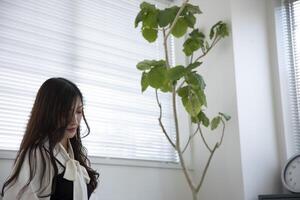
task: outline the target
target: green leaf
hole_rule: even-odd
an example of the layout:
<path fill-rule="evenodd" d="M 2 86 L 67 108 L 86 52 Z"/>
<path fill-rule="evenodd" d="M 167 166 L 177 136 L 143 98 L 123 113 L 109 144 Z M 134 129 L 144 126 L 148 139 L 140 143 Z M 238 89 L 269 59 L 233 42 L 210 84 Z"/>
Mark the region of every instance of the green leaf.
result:
<path fill-rule="evenodd" d="M 217 29 L 217 35 L 218 35 L 223 38 L 229 35 L 229 33 L 227 25 L 225 23 L 221 22 Z"/>
<path fill-rule="evenodd" d="M 160 61 L 152 60 L 144 60 L 140 62 L 137 65 L 137 69 L 141 70 L 142 71 L 148 70 L 152 68 L 153 67 L 166 67 L 166 64 L 164 60 L 158 60 Z"/>
<path fill-rule="evenodd" d="M 200 122 L 199 118 L 197 117 L 199 116 L 193 117 L 191 115 L 191 119 L 192 123 L 196 123 Z"/>
<path fill-rule="evenodd" d="M 151 69 L 152 70 L 148 73 L 148 77 L 149 85 L 152 86 L 154 88 L 158 89 L 163 86 L 164 83 L 166 78 L 167 69 L 164 67 L 162 67 L 158 66 L 160 67 L 155 67 Z"/>
<path fill-rule="evenodd" d="M 213 37 L 218 37 L 218 36 L 223 38 L 229 35 L 229 31 L 227 25 L 227 24 L 221 21 L 218 22 L 214 25 L 211 27 L 210 34 L 210 39 L 215 38 Z"/>
<path fill-rule="evenodd" d="M 183 47 L 183 52 L 184 52 L 186 56 L 188 56 L 192 55 L 193 52 L 199 49 L 201 45 L 199 40 L 196 38 L 188 38 L 184 43 L 183 45 L 184 49 Z"/>
<path fill-rule="evenodd" d="M 200 120 L 204 126 L 207 127 L 208 127 L 210 123 L 209 119 L 202 110 L 198 115 L 199 122 Z"/>
<path fill-rule="evenodd" d="M 172 34 L 176 37 L 178 38 L 182 36 L 186 33 L 188 26 L 187 22 L 185 21 L 183 17 L 180 17 L 175 25 L 172 30 Z"/>
<path fill-rule="evenodd" d="M 136 67 L 138 67 L 136 68 L 142 71 L 146 71 L 145 70 L 151 69 L 152 63 L 153 62 L 149 60 L 145 60 L 140 62 L 139 62 Z"/>
<path fill-rule="evenodd" d="M 188 27 L 193 28 L 196 22 L 196 19 L 194 15 L 190 13 L 186 15 L 185 14 L 184 18 L 188 26 Z"/>
<path fill-rule="evenodd" d="M 198 115 L 195 117 L 191 117 L 191 119 L 193 123 L 197 123 L 201 122 L 205 127 L 208 127 L 210 123 L 210 120 L 209 119 L 203 111 L 200 111 Z"/>
<path fill-rule="evenodd" d="M 154 11 L 152 12 L 148 12 L 144 15 L 143 16 L 143 27 L 152 28 L 157 28 L 158 22 L 158 11 Z"/>
<path fill-rule="evenodd" d="M 206 94 L 205 96 L 204 90 L 203 90 L 199 88 L 194 89 L 196 88 L 192 89 L 194 90 L 195 94 L 197 94 L 199 101 L 202 107 L 202 105 L 203 105 L 207 107 Z"/>
<path fill-rule="evenodd" d="M 143 37 L 149 42 L 152 43 L 150 42 L 154 42 L 157 38 L 158 34 L 158 30 L 156 30 L 151 28 L 143 27 L 142 30 Z"/>
<path fill-rule="evenodd" d="M 204 33 L 199 31 L 199 29 L 194 29 L 189 35 L 192 37 L 197 38 L 204 39 L 205 37 Z"/>
<path fill-rule="evenodd" d="M 147 2 L 142 2 L 140 5 L 140 9 L 148 11 L 150 10 L 154 10 L 155 9 L 155 5 L 151 4 Z"/>
<path fill-rule="evenodd" d="M 206 85 L 202 76 L 196 73 L 188 73 L 186 77 L 186 81 L 190 84 L 191 84 L 193 88 L 201 88 L 199 89 L 204 90 L 206 86 Z"/>
<path fill-rule="evenodd" d="M 135 27 L 136 29 L 138 25 L 142 20 L 142 11 L 140 11 L 136 17 L 135 20 Z"/>
<path fill-rule="evenodd" d="M 170 81 L 166 80 L 165 81 L 161 87 L 160 88 L 161 91 L 164 92 L 172 92 L 172 85 Z"/>
<path fill-rule="evenodd" d="M 220 21 L 218 22 L 211 27 L 209 36 L 211 40 L 213 37 L 215 37 L 216 30 L 218 26 L 220 26 L 221 23 L 222 25 L 222 21 Z"/>
<path fill-rule="evenodd" d="M 199 7 L 200 6 L 195 6 L 191 4 L 187 4 L 185 8 L 189 13 L 194 14 L 201 14 L 202 13 Z"/>
<path fill-rule="evenodd" d="M 219 112 L 219 115 L 223 117 L 226 121 L 229 121 L 231 118 L 232 117 L 224 113 Z"/>
<path fill-rule="evenodd" d="M 165 60 L 160 60 L 158 61 L 152 60 L 152 63 L 151 64 L 155 67 L 166 67 L 166 63 Z"/>
<path fill-rule="evenodd" d="M 185 86 L 177 90 L 177 92 L 180 97 L 184 97 L 188 96 L 189 92 L 189 86 Z"/>
<path fill-rule="evenodd" d="M 173 10 L 172 10 L 168 8 L 165 9 L 160 11 L 159 10 L 158 19 L 158 23 L 160 27 L 164 27 L 171 23 L 172 20 L 174 16 Z"/>
<path fill-rule="evenodd" d="M 179 66 L 174 67 L 170 69 L 169 68 L 168 75 L 169 79 L 172 81 L 176 81 L 183 77 L 185 75 L 186 71 L 185 67 L 181 65 L 177 65 Z"/>
<path fill-rule="evenodd" d="M 221 120 L 221 118 L 222 117 L 218 116 L 214 118 L 213 119 L 211 123 L 211 130 L 212 130 L 216 129 L 219 125 Z"/>
<path fill-rule="evenodd" d="M 193 117 L 197 116 L 201 109 L 201 104 L 199 100 L 197 95 L 190 91 L 190 94 L 188 96 L 182 97 L 182 102 L 187 112 Z"/>
<path fill-rule="evenodd" d="M 141 84 L 142 88 L 142 92 L 144 92 L 147 88 L 149 85 L 148 76 L 149 75 L 145 72 L 142 73 Z"/>
<path fill-rule="evenodd" d="M 168 8 L 172 14 L 171 21 L 170 19 L 171 24 L 172 24 L 177 14 L 180 9 L 181 8 L 177 6 L 173 6 L 169 8 Z"/>
<path fill-rule="evenodd" d="M 189 64 L 186 69 L 186 70 L 190 71 L 196 68 L 202 64 L 204 62 L 196 62 Z"/>
<path fill-rule="evenodd" d="M 189 35 L 190 37 L 184 42 L 183 47 L 184 47 L 183 50 L 187 57 L 188 56 L 192 55 L 193 52 L 197 50 L 204 45 L 204 41 L 205 35 L 197 29 L 194 29 Z"/>

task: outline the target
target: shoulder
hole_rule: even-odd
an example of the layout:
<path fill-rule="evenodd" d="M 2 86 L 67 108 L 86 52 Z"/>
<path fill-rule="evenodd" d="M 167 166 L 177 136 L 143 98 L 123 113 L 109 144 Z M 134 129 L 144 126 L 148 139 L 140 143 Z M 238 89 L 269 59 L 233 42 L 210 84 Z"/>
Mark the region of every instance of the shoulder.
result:
<path fill-rule="evenodd" d="M 8 185 L 4 192 L 4 200 L 9 199 L 15 199 L 16 195 L 22 194 L 22 200 L 26 195 L 27 199 L 36 199 L 37 195 L 36 191 L 40 191 L 41 187 L 45 188 L 44 192 L 51 192 L 52 178 L 53 174 L 53 170 L 51 166 L 49 161 L 49 157 L 44 149 L 38 148 L 34 148 L 36 149 L 29 150 L 25 152 L 20 152 L 19 156 L 18 156 L 12 171 L 11 175 L 18 171 L 18 174 L 15 180 Z"/>
<path fill-rule="evenodd" d="M 38 148 L 37 146 L 37 148 L 33 148 L 30 150 L 25 151 L 27 152 L 21 152 L 16 161 L 13 171 L 14 172 L 16 171 L 18 166 L 20 165 L 21 167 L 19 172 L 18 181 L 23 182 L 28 182 L 29 178 L 31 177 L 34 179 L 32 180 L 37 179 L 41 178 L 41 177 L 45 171 L 51 170 L 51 166 L 50 157 L 49 155 L 43 147 Z"/>

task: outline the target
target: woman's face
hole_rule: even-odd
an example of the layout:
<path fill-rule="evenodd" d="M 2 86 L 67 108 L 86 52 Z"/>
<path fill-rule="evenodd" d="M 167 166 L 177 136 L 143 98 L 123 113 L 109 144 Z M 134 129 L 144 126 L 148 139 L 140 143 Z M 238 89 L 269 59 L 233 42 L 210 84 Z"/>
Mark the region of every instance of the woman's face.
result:
<path fill-rule="evenodd" d="M 75 103 L 74 112 L 72 113 L 71 114 L 72 119 L 70 123 L 68 125 L 66 129 L 64 134 L 64 138 L 69 139 L 74 137 L 80 124 L 82 118 L 83 110 L 83 105 L 79 97 L 78 97 Z"/>

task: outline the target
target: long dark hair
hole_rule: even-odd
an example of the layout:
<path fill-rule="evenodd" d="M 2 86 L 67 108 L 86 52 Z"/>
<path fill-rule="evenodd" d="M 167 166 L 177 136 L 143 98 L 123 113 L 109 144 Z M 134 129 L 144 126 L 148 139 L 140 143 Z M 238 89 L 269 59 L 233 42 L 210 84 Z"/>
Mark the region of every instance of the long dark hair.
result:
<path fill-rule="evenodd" d="M 52 182 L 51 194 L 43 195 L 43 197 L 49 196 L 55 192 L 56 182 L 56 178 L 58 171 L 55 158 L 53 154 L 54 147 L 62 140 L 66 128 L 71 120 L 74 107 L 76 101 L 79 97 L 83 104 L 83 98 L 82 94 L 77 86 L 69 80 L 62 78 L 50 78 L 43 83 L 38 92 L 31 112 L 30 118 L 27 125 L 26 130 L 14 163 L 15 166 L 12 174 L 7 181 L 3 184 L 1 195 L 4 196 L 4 190 L 7 186 L 9 187 L 16 182 L 26 155 L 28 154 L 28 159 L 30 170 L 29 178 L 25 186 L 20 190 L 19 195 L 30 184 L 36 172 L 36 165 L 41 164 L 36 161 L 35 156 L 38 150 L 42 158 L 41 162 L 42 166 L 42 177 L 44 177 L 46 169 L 46 159 L 50 159 L 54 171 L 54 175 Z M 81 165 L 85 167 L 90 177 L 90 184 L 93 190 L 97 187 L 97 181 L 99 174 L 90 167 L 90 162 L 87 156 L 86 150 L 82 144 L 81 138 L 80 127 L 78 127 L 76 134 L 70 141 L 74 152 L 74 157 Z M 87 132 L 84 137 L 91 132 L 85 117 L 84 112 L 82 112 L 83 119 L 87 128 Z M 45 141 L 49 141 L 49 153 L 45 155 Z M 41 187 L 44 180 L 42 179 L 38 193 L 39 196 L 46 189 Z"/>

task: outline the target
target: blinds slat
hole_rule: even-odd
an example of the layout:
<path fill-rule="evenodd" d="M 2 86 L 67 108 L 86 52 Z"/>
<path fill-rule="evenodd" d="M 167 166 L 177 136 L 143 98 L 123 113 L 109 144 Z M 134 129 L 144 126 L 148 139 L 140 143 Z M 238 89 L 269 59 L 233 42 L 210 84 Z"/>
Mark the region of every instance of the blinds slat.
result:
<path fill-rule="evenodd" d="M 300 28 L 300 0 L 283 0 L 283 5 L 281 13 L 281 20 L 283 35 L 283 44 L 287 66 L 289 86 L 288 87 L 290 97 L 291 121 L 291 127 L 293 140 L 293 145 L 296 152 L 300 152 L 300 106 L 300 66 L 299 62 L 300 56 Z"/>
<path fill-rule="evenodd" d="M 62 76 L 76 83 L 81 90 L 85 99 L 85 114 L 91 129 L 90 135 L 82 140 L 91 155 L 109 157 L 174 162 L 178 162 L 177 155 L 165 137 L 160 128 L 157 120 L 159 113 L 154 91 L 146 91 L 142 95 L 140 85 L 140 72 L 136 70 L 136 62 L 146 59 L 162 59 L 164 54 L 162 42 L 151 45 L 143 39 L 138 29 L 133 28 L 134 19 L 138 11 L 141 0 L 122 0 L 118 1 L 102 0 L 63 1 L 55 0 L 51 1 L 43 0 L 39 1 L 1 0 L 0 5 L 0 149 L 17 150 L 23 136 L 37 90 L 47 78 L 55 76 Z M 159 94 L 160 100 L 163 106 L 163 113 L 162 117 L 165 127 L 171 139 L 175 138 L 175 129 L 172 116 L 170 95 Z M 82 123 L 83 136 L 87 128 Z M 155 2 L 159 6 L 164 7 L 165 5 Z M 158 40 L 162 41 L 162 35 L 159 35 Z M 174 51 L 170 59 L 174 59 Z M 174 49 L 172 42 L 170 46 Z"/>

